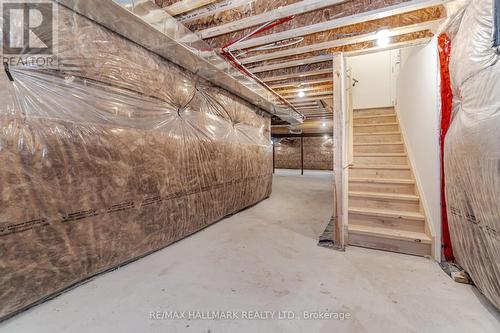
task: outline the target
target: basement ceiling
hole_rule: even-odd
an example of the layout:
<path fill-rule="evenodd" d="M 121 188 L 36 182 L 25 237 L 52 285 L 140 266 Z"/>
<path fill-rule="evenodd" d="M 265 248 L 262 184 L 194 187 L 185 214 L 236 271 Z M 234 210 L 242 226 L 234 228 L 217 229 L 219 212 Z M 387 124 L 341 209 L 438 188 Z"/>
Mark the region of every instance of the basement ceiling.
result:
<path fill-rule="evenodd" d="M 254 75 L 280 95 L 313 123 L 322 123 L 323 119 L 332 119 L 333 84 L 332 79 L 332 54 L 340 51 L 352 54 L 363 52 L 370 52 L 428 42 L 445 15 L 444 4 L 447 0 L 353 0 L 349 1 L 337 0 L 193 0 L 156 0 L 156 3 L 208 43 L 212 48 L 224 51 L 234 57 L 233 63 Z M 376 46 L 376 33 L 381 29 L 388 29 L 392 44 L 385 47 Z"/>

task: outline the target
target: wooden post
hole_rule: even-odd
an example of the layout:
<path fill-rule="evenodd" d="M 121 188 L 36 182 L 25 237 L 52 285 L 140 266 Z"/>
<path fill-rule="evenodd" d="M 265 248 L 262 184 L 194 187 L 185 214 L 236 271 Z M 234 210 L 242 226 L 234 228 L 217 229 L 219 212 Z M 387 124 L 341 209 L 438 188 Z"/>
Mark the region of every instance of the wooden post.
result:
<path fill-rule="evenodd" d="M 346 79 L 345 62 L 343 53 L 338 53 L 333 56 L 333 78 L 334 94 L 333 98 L 334 134 L 334 180 L 335 178 L 334 191 L 333 214 L 332 221 L 334 222 L 333 243 L 336 249 L 344 249 L 348 242 L 347 199 L 347 177 L 346 170 L 348 166 L 348 155 L 349 149 L 346 145 L 346 134 L 347 112 Z"/>
<path fill-rule="evenodd" d="M 303 136 L 301 136 L 301 175 L 305 174 L 304 173 L 304 159 L 303 142 Z"/>

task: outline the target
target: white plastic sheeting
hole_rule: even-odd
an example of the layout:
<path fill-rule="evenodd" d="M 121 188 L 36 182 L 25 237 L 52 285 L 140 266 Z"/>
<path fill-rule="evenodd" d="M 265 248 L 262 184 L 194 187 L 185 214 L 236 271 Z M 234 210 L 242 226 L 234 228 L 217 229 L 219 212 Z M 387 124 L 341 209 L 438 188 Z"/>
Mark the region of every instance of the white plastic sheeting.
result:
<path fill-rule="evenodd" d="M 445 155 L 444 153 L 447 210 L 453 250 L 456 260 L 470 275 L 476 285 L 496 307 L 500 309 L 500 66 L 499 57 L 494 47 L 494 4 L 492 0 L 473 0 L 457 12 L 456 16 L 449 28 L 448 34 L 452 39 L 452 50 L 450 64 L 451 81 L 454 97 L 451 124 L 445 140 Z"/>
<path fill-rule="evenodd" d="M 175 65 L 69 9 L 59 7 L 58 48 L 59 70 L 50 70 L 32 67 L 11 68 L 13 82 L 2 72 L 0 76 L 0 224 L 0 321 L 92 276 L 159 249 L 269 196 L 272 183 L 272 151 L 270 137 L 270 118 L 262 116 L 261 111 L 238 97 Z"/>

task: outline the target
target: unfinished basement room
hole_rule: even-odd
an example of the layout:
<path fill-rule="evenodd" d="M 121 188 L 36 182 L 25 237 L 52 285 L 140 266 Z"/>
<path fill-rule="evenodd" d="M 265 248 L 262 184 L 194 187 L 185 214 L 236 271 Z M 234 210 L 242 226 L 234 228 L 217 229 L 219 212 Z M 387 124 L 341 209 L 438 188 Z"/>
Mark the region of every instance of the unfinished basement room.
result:
<path fill-rule="evenodd" d="M 0 0 L 0 50 L 3 70 L 0 79 L 0 333 L 168 333 L 185 332 L 208 333 L 455 332 L 500 333 L 500 0 Z"/>

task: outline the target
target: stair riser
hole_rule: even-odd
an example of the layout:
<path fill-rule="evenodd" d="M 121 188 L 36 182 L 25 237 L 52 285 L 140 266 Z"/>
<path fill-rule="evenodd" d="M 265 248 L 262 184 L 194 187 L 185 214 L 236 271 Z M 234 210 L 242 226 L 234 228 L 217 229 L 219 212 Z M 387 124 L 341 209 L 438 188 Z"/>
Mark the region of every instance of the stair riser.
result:
<path fill-rule="evenodd" d="M 376 143 L 395 142 L 400 142 L 402 141 L 401 136 L 400 134 L 388 134 L 384 135 L 372 135 L 354 136 L 354 143 Z"/>
<path fill-rule="evenodd" d="M 357 178 L 376 178 L 399 179 L 412 179 L 412 176 L 410 170 L 402 170 L 398 169 L 394 170 L 390 169 L 349 169 L 349 176 Z"/>
<path fill-rule="evenodd" d="M 396 211 L 401 212 L 419 212 L 419 201 L 408 201 L 393 199 L 380 199 L 360 197 L 349 196 L 349 208 L 366 208 L 383 209 Z"/>
<path fill-rule="evenodd" d="M 354 164 L 357 165 L 361 164 L 362 165 L 407 165 L 408 161 L 406 156 L 354 156 Z"/>
<path fill-rule="evenodd" d="M 361 225 L 365 226 L 391 229 L 395 229 L 414 232 L 425 232 L 425 226 L 424 221 L 418 220 L 413 220 L 401 219 L 378 217 L 374 216 L 370 216 L 359 214 L 349 213 L 349 224 Z"/>
<path fill-rule="evenodd" d="M 393 239 L 381 238 L 373 236 L 349 233 L 349 244 L 352 245 L 376 249 L 394 252 L 403 253 L 421 256 L 431 255 L 431 244 L 421 243 L 412 241 L 408 241 Z"/>
<path fill-rule="evenodd" d="M 383 125 L 363 126 L 355 126 L 353 132 L 354 134 L 369 133 L 391 132 L 395 132 L 399 131 L 399 127 L 396 123 L 395 125 Z"/>
<path fill-rule="evenodd" d="M 358 182 L 349 182 L 349 191 L 364 192 L 386 193 L 401 194 L 415 194 L 415 186 L 412 184 L 398 184 L 374 183 L 362 182 L 364 183 Z"/>
<path fill-rule="evenodd" d="M 383 116 L 371 118 L 353 118 L 354 122 L 353 121 L 354 125 L 368 124 L 385 123 L 393 123 L 397 121 L 395 115 L 390 115 L 392 116 Z"/>
<path fill-rule="evenodd" d="M 404 153 L 404 148 L 403 144 L 389 144 L 387 145 L 368 145 L 354 146 L 354 153 Z"/>
<path fill-rule="evenodd" d="M 382 115 L 395 114 L 395 113 L 394 109 L 390 108 L 386 108 L 388 109 L 380 108 L 382 109 L 357 110 L 354 110 L 353 116 L 365 116 Z"/>

